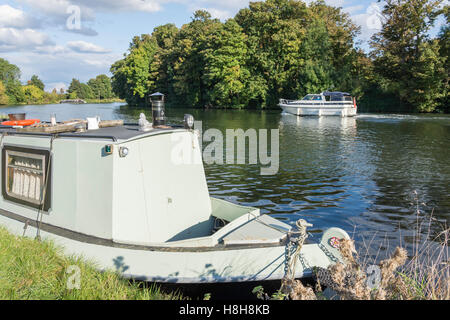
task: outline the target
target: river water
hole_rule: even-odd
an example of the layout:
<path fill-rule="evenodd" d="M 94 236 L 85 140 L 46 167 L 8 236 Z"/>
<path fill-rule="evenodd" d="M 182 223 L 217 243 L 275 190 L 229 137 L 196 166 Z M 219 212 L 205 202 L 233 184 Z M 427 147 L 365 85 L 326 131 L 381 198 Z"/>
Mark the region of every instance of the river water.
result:
<path fill-rule="evenodd" d="M 279 129 L 279 169 L 277 175 L 260 175 L 260 165 L 216 164 L 204 165 L 210 192 L 213 196 L 241 204 L 260 208 L 263 213 L 268 213 L 293 224 L 297 219 L 304 218 L 314 225 L 310 230 L 313 240 L 319 239 L 322 232 L 329 227 L 339 227 L 345 229 L 362 247 L 370 247 L 371 252 L 388 252 L 399 243 L 408 246 L 412 243 L 418 223 L 430 221 L 430 216 L 435 220 L 429 229 L 423 226 L 421 234 L 435 237 L 450 220 L 450 115 L 361 114 L 354 118 L 325 117 L 317 118 L 305 118 L 284 114 L 278 111 L 168 109 L 167 114 L 169 122 L 180 123 L 185 113 L 193 114 L 196 120 L 201 120 L 203 131 L 213 127 L 223 132 L 227 129 Z M 127 121 L 137 121 L 141 112 L 145 112 L 151 120 L 151 109 L 139 110 L 119 103 L 107 104 L 18 106 L 0 108 L 0 113 L 27 112 L 27 118 L 37 118 L 48 121 L 52 113 L 56 114 L 58 121 L 99 115 L 102 119 L 123 119 Z"/>

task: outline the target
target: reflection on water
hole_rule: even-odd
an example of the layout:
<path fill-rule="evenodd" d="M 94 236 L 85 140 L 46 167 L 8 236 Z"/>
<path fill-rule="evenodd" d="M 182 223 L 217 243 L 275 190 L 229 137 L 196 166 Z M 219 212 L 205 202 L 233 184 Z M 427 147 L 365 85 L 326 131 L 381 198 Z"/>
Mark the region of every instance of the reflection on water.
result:
<path fill-rule="evenodd" d="M 354 118 L 326 117 L 316 118 L 304 118 L 273 111 L 248 111 L 173 109 L 167 108 L 167 114 L 170 122 L 181 123 L 184 113 L 192 113 L 197 120 L 203 120 L 203 131 L 209 128 L 217 128 L 223 132 L 227 129 L 276 129 L 280 129 L 280 165 L 278 175 L 261 177 L 259 165 L 204 165 L 211 195 L 241 204 L 259 207 L 263 213 L 268 213 L 292 223 L 302 216 L 315 225 L 312 229 L 313 237 L 318 238 L 323 230 L 332 226 L 342 227 L 359 240 L 364 239 L 379 243 L 388 240 L 391 247 L 400 241 L 404 244 L 410 242 L 412 229 L 416 226 L 415 190 L 422 209 L 442 222 L 450 221 L 450 201 L 449 197 L 450 163 L 448 155 L 450 138 L 450 117 L 437 115 L 359 115 Z M 65 105 L 31 106 L 0 109 L 5 114 L 8 110 L 27 112 L 29 118 L 35 117 L 48 120 L 51 113 L 56 113 L 58 119 L 79 118 L 96 115 L 104 119 L 122 119 L 136 122 L 141 111 L 151 118 L 151 109 L 140 110 L 117 104 L 103 105 Z"/>

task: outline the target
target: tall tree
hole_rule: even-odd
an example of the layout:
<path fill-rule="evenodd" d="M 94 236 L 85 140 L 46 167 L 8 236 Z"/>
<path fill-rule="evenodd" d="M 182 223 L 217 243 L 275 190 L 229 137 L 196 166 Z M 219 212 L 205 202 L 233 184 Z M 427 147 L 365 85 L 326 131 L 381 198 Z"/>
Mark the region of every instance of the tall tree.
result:
<path fill-rule="evenodd" d="M 221 28 L 221 22 L 217 19 L 212 19 L 210 13 L 200 10 L 195 12 L 192 20 L 189 24 L 183 25 L 178 35 L 174 53 L 177 58 L 174 64 L 174 89 L 176 94 L 184 99 L 184 103 L 191 106 L 202 107 L 208 105 L 208 90 L 203 75 L 206 65 L 205 52 L 209 47 L 209 41 L 217 29 Z"/>
<path fill-rule="evenodd" d="M 174 54 L 177 38 L 180 30 L 173 24 L 164 24 L 166 25 L 159 26 L 154 29 L 152 36 L 155 38 L 158 45 L 158 49 L 155 55 L 155 61 L 158 68 L 158 73 L 155 86 L 156 86 L 156 91 L 163 92 L 174 98 L 175 93 L 173 85 L 174 69 L 174 65 L 177 58 Z"/>
<path fill-rule="evenodd" d="M 209 105 L 225 107 L 233 106 L 241 108 L 247 105 L 250 99 L 254 97 L 255 93 L 248 89 L 251 76 L 245 65 L 247 57 L 246 37 L 241 28 L 234 19 L 230 19 L 211 35 L 208 48 L 203 51 L 205 62 L 205 70 L 203 80 L 207 88 L 207 96 L 206 100 Z"/>
<path fill-rule="evenodd" d="M 248 8 L 240 10 L 235 18 L 238 23 L 248 37 L 248 48 L 249 58 L 247 64 L 252 74 L 258 78 L 260 84 L 265 90 L 265 97 L 261 102 L 263 108 L 265 105 L 274 106 L 280 97 L 294 97 L 295 95 L 290 84 L 298 81 L 296 74 L 301 66 L 300 51 L 301 42 L 306 32 L 306 23 L 308 14 L 306 4 L 300 1 L 288 0 L 269 0 L 261 2 L 251 2 Z"/>
<path fill-rule="evenodd" d="M 70 85 L 68 90 L 69 96 L 71 99 L 76 98 L 85 99 L 89 99 L 94 98 L 94 94 L 92 90 L 87 84 L 83 83 L 82 83 L 77 79 L 72 79 L 72 81 Z"/>
<path fill-rule="evenodd" d="M 355 48 L 356 37 L 360 32 L 360 28 L 352 20 L 348 13 L 343 12 L 341 8 L 327 5 L 323 0 L 319 0 L 310 4 L 309 11 L 310 12 L 308 26 L 308 37 L 314 39 L 318 45 L 316 51 L 322 62 L 315 60 L 320 65 L 326 66 L 327 72 L 330 78 L 328 80 L 333 89 L 344 91 L 357 91 L 354 85 L 357 76 L 354 62 L 358 60 L 358 52 Z M 317 29 L 317 35 L 315 35 L 313 29 Z M 322 41 L 323 47 L 319 48 Z"/>
<path fill-rule="evenodd" d="M 100 74 L 102 75 L 99 75 L 95 78 L 89 80 L 87 84 L 88 84 L 91 89 L 93 93 L 93 97 L 97 98 L 98 99 L 108 99 L 113 97 L 112 89 L 111 84 L 111 79 L 107 76 L 104 74 Z"/>
<path fill-rule="evenodd" d="M 6 93 L 6 89 L 1 80 L 0 82 L 0 105 L 5 105 L 9 103 L 9 98 Z"/>
<path fill-rule="evenodd" d="M 15 64 L 10 64 L 7 60 L 0 58 L 0 81 L 2 81 L 6 89 L 6 93 L 9 99 L 9 104 L 13 104 L 20 103 L 24 102 L 25 97 L 21 88 L 20 78 L 21 74 L 20 70 Z"/>
<path fill-rule="evenodd" d="M 41 103 L 44 97 L 44 91 L 36 86 L 34 85 L 28 85 L 22 87 L 25 97 L 25 101 L 27 104 L 36 103 Z"/>
<path fill-rule="evenodd" d="M 331 53 L 332 47 L 328 32 L 325 25 L 322 20 L 317 19 L 311 22 L 299 49 L 302 60 L 302 66 L 297 69 L 296 76 L 298 81 L 294 83 L 295 87 L 295 91 L 299 96 L 303 96 L 309 93 L 318 93 L 334 87 L 340 82 L 334 80 L 335 71 L 333 67 L 333 57 Z"/>
<path fill-rule="evenodd" d="M 382 30 L 373 36 L 371 43 L 373 49 L 372 54 L 374 60 L 375 72 L 385 80 L 385 89 L 398 95 L 401 100 L 409 106 L 411 111 L 428 112 L 433 111 L 438 105 L 438 101 L 442 96 L 445 73 L 444 60 L 439 54 L 440 49 L 438 41 L 430 40 L 429 31 L 434 25 L 436 19 L 441 12 L 438 8 L 442 0 L 386 0 L 386 4 L 383 10 L 384 21 Z"/>
<path fill-rule="evenodd" d="M 76 96 L 77 92 L 81 91 L 81 84 L 79 80 L 74 78 L 73 78 L 69 86 L 68 91 L 69 94 L 75 93 Z"/>
<path fill-rule="evenodd" d="M 33 85 L 38 88 L 42 90 L 44 90 L 45 86 L 43 82 L 39 79 L 37 75 L 33 75 L 30 80 L 29 83 L 31 85 Z"/>
<path fill-rule="evenodd" d="M 445 60 L 444 64 L 444 68 L 446 71 L 446 76 L 444 79 L 444 89 L 443 96 L 440 100 L 440 109 L 448 114 L 450 111 L 450 87 L 449 83 L 450 77 L 450 61 L 449 57 L 450 53 L 450 6 L 446 4 L 443 8 L 442 12 L 444 16 L 446 22 L 441 29 L 438 38 L 440 49 L 440 56 Z"/>
<path fill-rule="evenodd" d="M 145 105 L 147 102 L 147 94 L 156 89 L 156 81 L 158 73 L 158 64 L 155 57 L 158 50 L 158 46 L 155 38 L 147 34 L 145 34 L 140 37 L 134 37 L 132 42 L 129 48 L 129 52 L 124 59 L 115 63 L 111 68 L 113 75 L 113 82 L 112 86 L 115 91 L 121 98 L 125 98 L 129 104 L 136 105 Z M 118 87 L 123 85 L 123 89 Z"/>

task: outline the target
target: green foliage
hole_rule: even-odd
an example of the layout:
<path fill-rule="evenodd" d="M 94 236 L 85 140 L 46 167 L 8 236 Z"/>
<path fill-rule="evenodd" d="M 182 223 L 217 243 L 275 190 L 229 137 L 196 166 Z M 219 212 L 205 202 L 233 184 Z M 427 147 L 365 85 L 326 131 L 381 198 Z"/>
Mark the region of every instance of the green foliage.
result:
<path fill-rule="evenodd" d="M 352 62 L 353 42 L 357 29 L 348 16 L 342 13 L 340 9 L 328 7 L 322 2 L 314 3 L 309 7 L 301 1 L 287 0 L 269 0 L 261 2 L 250 3 L 249 8 L 240 10 L 234 19 L 230 19 L 223 23 L 216 19 L 212 19 L 210 14 L 202 10 L 195 12 L 191 22 L 178 29 L 172 24 L 156 27 L 152 34 L 134 38 L 126 56 L 112 65 L 112 86 L 115 93 L 132 105 L 138 105 L 145 102 L 144 97 L 153 91 L 161 91 L 170 94 L 172 102 L 197 107 L 231 107 L 235 108 L 276 106 L 280 97 L 295 98 L 310 91 L 324 90 L 344 82 L 351 83 L 353 66 Z"/>
<path fill-rule="evenodd" d="M 448 52 L 448 5 L 442 10 L 438 9 L 439 0 L 387 0 L 383 13 L 386 18 L 383 28 L 372 40 L 372 52 L 369 56 L 357 48 L 356 37 L 360 30 L 342 9 L 329 6 L 322 0 L 308 4 L 294 0 L 266 0 L 250 3 L 248 8 L 240 10 L 234 18 L 222 23 L 203 10 L 195 12 L 192 21 L 179 28 L 170 23 L 154 29 L 153 33 L 134 38 L 126 55 L 111 66 L 113 92 L 132 105 L 145 105 L 147 94 L 157 91 L 169 94 L 171 104 L 198 107 L 266 108 L 275 106 L 280 98 L 296 99 L 308 93 L 318 93 L 325 90 L 349 91 L 360 100 L 361 111 L 410 111 L 430 112 L 438 110 L 448 111 L 448 81 L 449 77 Z M 437 39 L 429 39 L 429 31 L 440 13 L 446 17 L 447 25 L 443 27 Z"/>
<path fill-rule="evenodd" d="M 205 107 L 208 103 L 208 95 L 209 91 L 205 80 L 204 73 L 206 66 L 206 53 L 210 47 L 210 41 L 213 36 L 221 26 L 220 20 L 212 19 L 209 13 L 205 11 L 195 11 L 192 22 L 183 26 L 179 32 L 177 39 L 177 44 L 174 48 L 174 54 L 177 58 L 174 62 L 174 78 L 173 76 L 175 94 L 179 96 L 179 100 L 188 105 L 196 107 Z"/>
<path fill-rule="evenodd" d="M 73 78 L 71 82 L 67 91 L 68 91 L 69 95 L 73 93 L 76 95 L 81 89 L 81 85 L 80 81 L 74 78 Z"/>
<path fill-rule="evenodd" d="M 93 94 L 93 97 L 100 100 L 113 98 L 114 95 L 112 91 L 111 81 L 109 77 L 103 74 L 102 74 L 100 75 L 99 75 L 95 78 L 89 80 L 87 84 L 91 89 Z"/>
<path fill-rule="evenodd" d="M 1 80 L 0 83 L 0 105 L 4 105 L 8 104 L 9 100 L 9 98 L 6 93 L 6 89 Z"/>
<path fill-rule="evenodd" d="M 22 87 L 23 93 L 25 97 L 25 102 L 29 104 L 39 103 L 43 100 L 44 96 L 44 91 L 36 86 L 34 85 L 28 85 Z"/>
<path fill-rule="evenodd" d="M 90 99 L 95 98 L 94 93 L 90 86 L 84 83 L 82 83 L 78 80 L 73 78 L 68 90 L 70 100 L 71 99 L 79 98 L 80 99 Z"/>
<path fill-rule="evenodd" d="M 0 81 L 2 81 L 6 89 L 6 94 L 8 97 L 8 104 L 16 104 L 24 102 L 25 97 L 21 89 L 20 78 L 21 73 L 19 68 L 15 65 L 11 64 L 6 60 L 0 58 Z"/>
<path fill-rule="evenodd" d="M 252 75 L 256 75 L 259 83 L 264 87 L 264 94 L 259 102 L 262 107 L 276 105 L 281 96 L 289 98 L 296 96 L 295 88 L 299 80 L 298 74 L 301 70 L 303 61 L 301 57 L 300 47 L 306 31 L 308 15 L 308 9 L 304 2 L 289 0 L 269 0 L 262 2 L 251 2 L 249 8 L 240 10 L 236 16 L 236 20 L 243 29 L 248 38 L 247 44 L 249 57 L 247 63 Z"/>
<path fill-rule="evenodd" d="M 393 93 L 409 106 L 409 111 L 430 112 L 435 110 L 438 106 L 446 85 L 444 81 L 449 76 L 444 67 L 446 58 L 440 55 L 440 45 L 438 40 L 429 40 L 429 31 L 434 25 L 435 20 L 441 12 L 438 8 L 442 1 L 418 0 L 414 1 L 400 0 L 387 0 L 383 12 L 385 19 L 382 30 L 372 38 L 371 45 L 373 49 L 372 56 L 374 60 L 375 73 L 379 75 L 385 84 L 386 91 Z"/>
<path fill-rule="evenodd" d="M 38 88 L 42 90 L 44 90 L 44 83 L 39 79 L 37 75 L 33 75 L 31 78 L 31 79 L 28 84 L 31 85 L 33 85 Z"/>
<path fill-rule="evenodd" d="M 442 97 L 439 102 L 439 109 L 444 112 L 449 113 L 450 111 L 449 87 L 450 71 L 450 62 L 449 58 L 450 50 L 450 5 L 445 5 L 442 12 L 446 20 L 446 24 L 442 27 L 438 38 L 440 50 L 439 54 L 444 60 L 444 70 L 446 70 L 446 74 L 445 78 L 443 82 L 444 90 L 442 94 Z"/>
<path fill-rule="evenodd" d="M 113 74 L 112 81 L 112 87 L 115 93 L 122 99 L 126 99 L 129 104 L 134 105 L 145 105 L 146 101 L 146 97 L 148 93 L 155 90 L 159 67 L 159 62 L 156 55 L 159 47 L 155 37 L 148 35 L 143 35 L 140 37 L 134 37 L 129 49 L 129 54 L 122 60 L 118 61 L 112 65 L 111 70 Z"/>
<path fill-rule="evenodd" d="M 18 82 L 20 79 L 20 71 L 18 67 L 12 64 L 10 64 L 7 60 L 0 58 L 0 81 L 2 81 L 6 86 L 11 82 Z"/>
<path fill-rule="evenodd" d="M 44 84 L 37 75 L 33 75 L 26 85 L 22 86 L 20 82 L 20 69 L 16 66 L 11 64 L 5 60 L 0 58 L 0 105 L 9 104 L 41 104 L 58 103 L 60 100 L 68 98 L 73 99 L 77 98 L 86 99 L 96 99 L 97 102 L 102 100 L 111 101 L 115 96 L 113 92 L 111 81 L 109 77 L 103 74 L 89 80 L 88 84 L 82 83 L 76 79 L 72 79 L 67 96 L 62 89 L 59 93 L 54 89 L 51 93 L 44 91 Z"/>
<path fill-rule="evenodd" d="M 203 53 L 205 61 L 205 72 L 202 80 L 208 89 L 206 93 L 206 101 L 208 105 L 225 107 L 230 106 L 241 108 L 247 106 L 250 99 L 252 98 L 251 91 L 247 90 L 251 75 L 245 64 L 246 60 L 247 48 L 245 42 L 246 38 L 240 26 L 232 19 L 230 19 L 212 34 L 208 46 Z"/>

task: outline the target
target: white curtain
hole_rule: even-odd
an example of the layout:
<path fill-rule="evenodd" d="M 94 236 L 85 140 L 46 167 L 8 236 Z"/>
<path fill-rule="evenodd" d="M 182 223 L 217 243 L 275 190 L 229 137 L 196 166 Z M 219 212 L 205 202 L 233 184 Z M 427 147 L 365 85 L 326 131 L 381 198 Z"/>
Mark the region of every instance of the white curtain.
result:
<path fill-rule="evenodd" d="M 43 179 L 43 174 L 33 170 L 28 170 L 26 168 L 41 169 L 41 161 L 33 159 L 27 159 L 20 156 L 20 160 L 13 159 L 13 164 L 21 168 L 12 167 L 12 179 L 13 179 L 11 191 L 12 193 L 21 197 L 39 201 L 41 193 L 41 187 Z"/>

